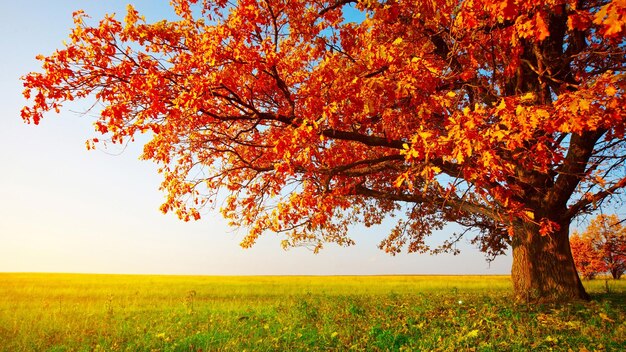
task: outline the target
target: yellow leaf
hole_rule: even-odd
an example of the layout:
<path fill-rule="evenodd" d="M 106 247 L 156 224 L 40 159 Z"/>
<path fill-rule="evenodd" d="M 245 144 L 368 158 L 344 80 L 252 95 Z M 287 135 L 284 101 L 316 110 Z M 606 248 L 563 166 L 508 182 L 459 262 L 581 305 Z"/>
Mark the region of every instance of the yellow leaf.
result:
<path fill-rule="evenodd" d="M 550 113 L 548 111 L 541 109 L 537 109 L 535 113 L 536 113 L 537 116 L 543 119 L 548 119 L 550 117 Z"/>
<path fill-rule="evenodd" d="M 493 131 L 492 136 L 498 141 L 499 141 L 503 140 L 506 136 L 506 135 L 502 130 L 498 130 L 494 132 Z"/>
<path fill-rule="evenodd" d="M 543 41 L 544 39 L 550 35 L 550 33 L 548 27 L 543 18 L 540 14 L 541 13 L 537 12 L 535 19 L 536 24 L 537 38 L 539 41 Z"/>
<path fill-rule="evenodd" d="M 538 125 L 539 121 L 536 114 L 532 114 L 528 117 L 528 121 L 531 127 L 536 128 Z"/>
<path fill-rule="evenodd" d="M 457 151 L 455 156 L 454 157 L 456 160 L 458 164 L 460 164 L 464 162 L 464 156 L 462 152 L 461 151 Z"/>
<path fill-rule="evenodd" d="M 578 111 L 578 104 L 575 102 L 571 102 L 569 105 L 569 110 L 572 114 L 576 114 Z"/>
<path fill-rule="evenodd" d="M 398 37 L 398 38 L 394 40 L 393 45 L 398 45 L 402 43 L 403 41 L 404 40 L 400 37 Z"/>
<path fill-rule="evenodd" d="M 534 213 L 531 211 L 524 211 L 524 214 L 530 219 L 534 219 Z"/>
<path fill-rule="evenodd" d="M 602 313 L 599 313 L 600 318 L 606 321 L 610 322 L 614 322 L 614 320 L 609 317 L 608 316 L 607 314 L 600 312 Z"/>
<path fill-rule="evenodd" d="M 432 133 L 428 131 L 421 131 L 417 133 L 422 139 L 426 139 L 430 137 L 431 135 L 432 137 Z"/>
<path fill-rule="evenodd" d="M 609 86 L 605 89 L 605 93 L 609 96 L 615 96 L 615 95 L 617 91 L 615 87 L 613 86 Z"/>
<path fill-rule="evenodd" d="M 466 336 L 466 338 L 474 338 L 478 337 L 479 331 L 480 330 L 475 329 L 473 330 L 471 330 Z"/>
<path fill-rule="evenodd" d="M 606 181 L 601 176 L 597 175 L 596 174 L 595 179 L 596 183 L 600 185 L 600 187 L 604 188 L 605 184 L 606 186 Z"/>
<path fill-rule="evenodd" d="M 535 94 L 531 92 L 527 92 L 529 93 L 524 94 L 520 99 L 525 102 L 530 101 L 536 100 L 535 99 Z"/>
<path fill-rule="evenodd" d="M 399 176 L 394 183 L 394 186 L 398 188 L 401 187 L 404 182 L 406 178 L 407 177 L 403 174 Z"/>
<path fill-rule="evenodd" d="M 505 99 L 502 99 L 499 104 L 496 108 L 496 111 L 500 111 L 506 109 L 506 104 L 504 100 Z"/>
<path fill-rule="evenodd" d="M 604 35 L 611 36 L 620 33 L 625 22 L 621 19 L 622 15 L 620 13 L 623 9 L 623 3 L 618 5 L 618 1 L 614 2 L 610 2 L 604 6 L 595 14 L 593 23 L 597 24 L 601 24 L 605 27 L 605 31 Z"/>
<path fill-rule="evenodd" d="M 547 336 L 545 339 L 546 342 L 552 343 L 556 343 L 558 342 L 558 338 L 555 338 L 551 336 Z"/>

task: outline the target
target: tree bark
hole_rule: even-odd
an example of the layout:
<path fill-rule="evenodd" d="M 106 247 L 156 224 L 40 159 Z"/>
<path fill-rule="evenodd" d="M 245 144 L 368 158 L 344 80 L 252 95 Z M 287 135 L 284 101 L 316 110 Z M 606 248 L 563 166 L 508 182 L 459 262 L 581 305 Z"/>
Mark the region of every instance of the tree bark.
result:
<path fill-rule="evenodd" d="M 622 275 L 622 271 L 618 269 L 614 269 L 610 271 L 613 279 L 615 280 L 619 280 L 620 279 Z"/>
<path fill-rule="evenodd" d="M 514 230 L 513 246 L 512 281 L 516 298 L 521 301 L 532 302 L 557 302 L 577 300 L 589 300 L 589 296 L 586 292 L 576 270 L 569 242 L 569 223 L 561 223 L 557 231 L 549 235 L 542 236 L 539 232 L 539 225 L 529 222 L 517 224 Z"/>

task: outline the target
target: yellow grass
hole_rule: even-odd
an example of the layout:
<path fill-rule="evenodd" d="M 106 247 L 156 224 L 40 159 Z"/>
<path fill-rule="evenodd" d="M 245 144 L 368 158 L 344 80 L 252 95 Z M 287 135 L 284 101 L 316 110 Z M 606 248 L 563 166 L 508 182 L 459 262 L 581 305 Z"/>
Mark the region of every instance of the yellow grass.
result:
<path fill-rule="evenodd" d="M 237 277 L 43 274 L 0 274 L 0 351 L 78 351 L 113 350 L 136 351 L 283 350 L 453 350 L 473 347 L 484 350 L 497 350 L 514 348 L 559 346 L 551 338 L 571 347 L 623 346 L 626 331 L 624 306 L 618 302 L 625 297 L 626 283 L 600 280 L 585 282 L 597 301 L 563 308 L 519 305 L 512 302 L 509 276 L 255 276 Z M 605 293 L 607 283 L 610 294 Z"/>

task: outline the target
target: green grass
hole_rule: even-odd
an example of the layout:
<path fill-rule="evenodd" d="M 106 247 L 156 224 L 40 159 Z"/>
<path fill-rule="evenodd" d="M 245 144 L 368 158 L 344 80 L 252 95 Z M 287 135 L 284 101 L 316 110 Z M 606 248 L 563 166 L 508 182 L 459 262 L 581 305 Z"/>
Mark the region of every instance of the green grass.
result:
<path fill-rule="evenodd" d="M 514 303 L 511 298 L 511 285 L 508 276 L 258 277 L 128 276 L 120 275 L 0 274 L 0 351 L 256 351 L 435 350 L 450 351 L 467 350 L 490 351 L 527 350 L 599 351 L 626 350 L 626 281 L 599 280 L 584 282 L 594 299 L 590 302 L 561 305 L 530 305 Z"/>

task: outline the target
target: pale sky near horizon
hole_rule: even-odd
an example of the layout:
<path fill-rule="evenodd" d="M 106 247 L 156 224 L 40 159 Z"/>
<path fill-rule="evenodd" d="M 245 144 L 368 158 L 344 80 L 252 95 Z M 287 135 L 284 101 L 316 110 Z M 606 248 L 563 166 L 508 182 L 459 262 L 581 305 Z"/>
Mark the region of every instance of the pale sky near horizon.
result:
<path fill-rule="evenodd" d="M 510 256 L 500 258 L 489 265 L 482 254 L 465 241 L 459 244 L 462 255 L 441 255 L 403 254 L 391 257 L 376 247 L 392 226 L 391 221 L 370 230 L 356 224 L 350 233 L 357 245 L 346 249 L 329 245 L 317 256 L 303 247 L 282 251 L 279 237 L 271 234 L 264 236 L 254 248 L 245 250 L 238 246 L 243 234 L 227 227 L 217 211 L 204 211 L 202 221 L 184 223 L 172 214 L 164 215 L 158 210 L 164 195 L 158 190 L 160 178 L 153 163 L 137 160 L 143 145 L 131 144 L 123 151 L 118 147 L 86 151 L 84 141 L 95 136 L 89 117 L 64 109 L 60 114 L 48 113 L 39 126 L 23 124 L 18 113 L 25 103 L 20 76 L 41 69 L 34 57 L 39 53 L 47 55 L 62 45 L 72 25 L 71 13 L 82 8 L 96 21 L 106 13 L 116 12 L 122 19 L 127 3 L 132 3 L 150 21 L 173 16 L 167 0 L 111 0 L 107 1 L 29 0 L 23 1 L 0 1 L 0 46 L 4 51 L 0 61 L 0 166 L 0 272 L 46 272 L 255 275 L 439 274 L 509 274 L 511 262 Z M 444 239 L 454 230 L 451 226 L 436 237 Z M 89 101 L 77 103 L 73 108 L 88 108 Z"/>

